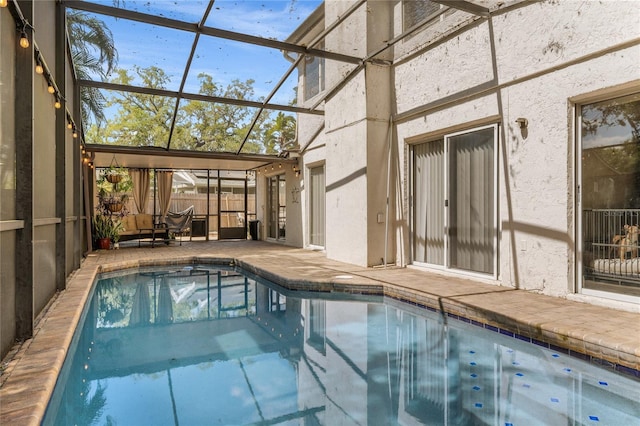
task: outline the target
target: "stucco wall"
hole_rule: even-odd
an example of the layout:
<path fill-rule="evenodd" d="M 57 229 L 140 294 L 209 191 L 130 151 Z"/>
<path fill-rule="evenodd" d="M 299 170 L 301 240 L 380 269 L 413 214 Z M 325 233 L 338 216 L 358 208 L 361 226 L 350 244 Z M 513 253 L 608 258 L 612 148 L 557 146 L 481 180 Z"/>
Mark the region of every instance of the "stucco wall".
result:
<path fill-rule="evenodd" d="M 474 127 L 484 120 L 500 124 L 499 170 L 499 284 L 540 291 L 550 295 L 563 296 L 575 291 L 574 145 L 574 106 L 571 99 L 589 92 L 622 84 L 639 78 L 640 49 L 638 45 L 640 13 L 636 2 L 565 2 L 550 1 L 530 4 L 493 17 L 490 21 L 472 23 L 468 29 L 441 41 L 426 51 L 402 60 L 394 68 L 395 90 L 398 114 L 418 111 L 397 123 L 400 159 L 407 160 L 407 144 L 429 140 L 440 133 Z M 527 131 L 521 131 L 514 121 L 519 117 L 528 118 Z M 616 48 L 617 44 L 635 40 L 635 46 Z M 405 199 L 409 196 L 405 185 Z"/>
<path fill-rule="evenodd" d="M 390 220 L 395 234 L 392 259 L 402 265 L 411 263 L 410 236 L 411 203 L 409 158 L 412 144 L 430 141 L 443 135 L 487 125 L 498 124 L 497 253 L 497 279 L 488 282 L 564 297 L 576 293 L 575 138 L 575 101 L 594 91 L 607 91 L 640 79 L 640 25 L 640 9 L 635 1 L 582 2 L 549 0 L 537 2 L 506 1 L 489 19 L 450 9 L 432 23 L 400 41 L 378 58 L 394 60 L 386 76 L 369 65 L 326 101 L 325 129 L 304 155 L 305 163 L 326 163 L 327 183 L 327 256 L 339 260 L 358 264 L 377 265 L 385 240 L 378 223 L 378 213 L 385 208 L 387 126 L 383 124 L 391 113 L 394 118 L 392 170 L 392 208 Z M 370 53 L 403 32 L 401 1 L 384 3 L 374 1 L 357 11 L 325 39 L 327 49 L 348 54 Z M 354 4 L 346 1 L 328 1 L 324 6 L 327 26 Z M 343 77 L 350 66 L 327 63 L 327 90 Z M 299 122 L 300 137 L 311 134 L 303 118 Z M 514 120 L 526 117 L 529 126 L 522 130 Z M 384 62 L 377 62 L 375 66 L 384 69 Z"/>

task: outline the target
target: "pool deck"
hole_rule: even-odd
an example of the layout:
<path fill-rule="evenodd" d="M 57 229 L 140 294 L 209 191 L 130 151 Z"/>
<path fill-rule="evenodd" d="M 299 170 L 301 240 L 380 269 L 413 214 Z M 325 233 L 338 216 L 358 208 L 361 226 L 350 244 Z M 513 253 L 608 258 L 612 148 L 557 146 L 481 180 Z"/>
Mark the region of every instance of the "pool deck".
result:
<path fill-rule="evenodd" d="M 139 266 L 171 264 L 218 259 L 235 264 L 288 288 L 299 290 L 312 290 L 385 295 L 432 309 L 443 309 L 449 315 L 504 334 L 515 332 L 517 338 L 527 340 L 637 376 L 640 369 L 640 313 L 626 312 L 489 284 L 458 277 L 454 278 L 411 268 L 364 268 L 327 259 L 324 253 L 257 241 L 199 242 L 193 241 L 179 245 L 148 247 L 131 247 L 93 253 L 84 259 L 82 266 L 69 277 L 66 290 L 53 300 L 38 320 L 34 337 L 15 347 L 5 359 L 0 380 L 0 425 L 39 425 L 43 416 L 94 278 L 101 271 Z"/>

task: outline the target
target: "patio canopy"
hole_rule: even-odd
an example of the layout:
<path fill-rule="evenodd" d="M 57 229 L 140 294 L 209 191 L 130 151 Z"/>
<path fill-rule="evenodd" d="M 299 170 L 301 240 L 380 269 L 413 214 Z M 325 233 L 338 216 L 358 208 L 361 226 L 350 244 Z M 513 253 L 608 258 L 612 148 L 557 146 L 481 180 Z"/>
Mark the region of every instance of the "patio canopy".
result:
<path fill-rule="evenodd" d="M 336 88 L 326 87 L 325 94 L 310 106 L 300 106 L 297 101 L 298 67 L 306 61 L 318 60 L 343 64 L 346 68 L 345 79 L 350 79 L 369 61 L 440 14 L 443 6 L 456 8 L 477 16 L 488 17 L 491 11 L 504 5 L 505 1 L 495 0 L 454 1 L 444 0 L 422 1 L 441 10 L 364 57 L 356 57 L 350 52 L 325 48 L 324 38 L 364 4 L 365 0 L 358 1 L 337 18 L 325 17 L 322 0 L 246 1 L 233 0 L 169 1 L 104 0 L 84 1 L 61 0 L 67 9 L 67 23 L 81 96 L 98 104 L 98 114 L 84 103 L 81 129 L 86 148 L 90 152 L 97 167 L 108 165 L 116 154 L 121 165 L 129 167 L 206 168 L 250 170 L 275 161 L 286 162 L 289 151 L 299 149 L 295 126 L 296 114 L 323 115 L 324 101 Z M 87 30 L 88 23 L 102 29 L 112 40 L 113 61 L 108 68 L 86 67 L 82 53 L 97 55 L 94 48 L 86 49 L 86 42 L 96 35 Z M 326 21 L 319 27 L 325 29 L 310 42 L 301 40 L 301 34 L 321 20 Z"/>

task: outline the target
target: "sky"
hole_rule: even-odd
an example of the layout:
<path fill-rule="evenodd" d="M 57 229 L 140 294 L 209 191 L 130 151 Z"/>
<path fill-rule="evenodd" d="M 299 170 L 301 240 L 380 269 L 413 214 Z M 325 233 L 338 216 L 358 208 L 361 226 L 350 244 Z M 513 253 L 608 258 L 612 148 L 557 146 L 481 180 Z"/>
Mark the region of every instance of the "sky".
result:
<path fill-rule="evenodd" d="M 245 80 L 254 78 L 255 98 L 266 97 L 291 65 L 279 50 L 205 36 L 201 36 L 193 59 L 184 91 L 198 93 L 197 75 L 201 72 L 207 73 L 223 86 L 230 84 L 234 79 Z M 118 67 L 132 70 L 134 65 L 144 68 L 154 65 L 164 69 L 171 79 L 168 90 L 178 90 L 194 38 L 194 33 L 170 29 L 96 14 L 111 29 L 119 57 Z M 256 1 L 217 0 L 206 22 L 206 26 L 268 38 L 284 40 L 323 2 L 317 0 Z M 204 0 L 143 1 L 121 0 L 118 6 L 131 10 L 192 23 L 200 22 L 209 2 Z M 295 71 L 271 102 L 283 104 L 289 103 L 294 95 L 293 88 L 297 83 L 297 75 Z M 110 6 L 114 5 L 113 0 L 96 0 L 92 2 Z"/>

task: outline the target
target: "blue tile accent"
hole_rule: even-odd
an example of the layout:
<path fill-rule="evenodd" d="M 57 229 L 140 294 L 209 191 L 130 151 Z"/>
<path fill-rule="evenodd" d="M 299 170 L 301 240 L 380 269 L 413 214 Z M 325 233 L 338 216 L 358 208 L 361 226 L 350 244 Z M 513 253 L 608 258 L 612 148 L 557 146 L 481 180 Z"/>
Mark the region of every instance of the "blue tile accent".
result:
<path fill-rule="evenodd" d="M 486 324 L 484 325 L 485 329 L 487 329 L 496 332 L 500 331 L 499 330 L 499 328 L 488 324 Z"/>
<path fill-rule="evenodd" d="M 523 377 L 524 375 L 523 373 L 519 372 L 515 374 L 515 375 L 519 377 Z"/>
<path fill-rule="evenodd" d="M 547 348 L 549 347 L 548 343 L 535 339 L 532 338 L 531 341 L 533 344 Z"/>
<path fill-rule="evenodd" d="M 474 406 L 478 408 L 482 408 L 483 406 L 483 404 L 481 403 L 475 403 Z"/>
<path fill-rule="evenodd" d="M 598 422 L 599 420 L 598 416 L 591 416 L 590 414 L 589 418 L 590 420 Z"/>
<path fill-rule="evenodd" d="M 622 365 L 617 364 L 615 370 L 617 371 L 634 376 L 640 378 L 640 370 L 636 370 Z"/>
<path fill-rule="evenodd" d="M 576 351 L 570 351 L 570 356 L 581 359 L 587 361 L 588 361 L 592 358 L 590 356 Z"/>
<path fill-rule="evenodd" d="M 505 335 L 510 337 L 514 337 L 514 333 L 508 330 L 507 330 L 500 328 L 499 331 L 500 334 Z"/>
<path fill-rule="evenodd" d="M 608 383 L 603 381 L 599 381 L 599 384 L 603 386 L 608 386 Z"/>
<path fill-rule="evenodd" d="M 477 374 L 474 373 L 470 375 L 470 377 L 475 378 L 477 378 Z"/>
<path fill-rule="evenodd" d="M 513 426 L 513 423 L 507 422 L 506 421 L 505 426 Z"/>
<path fill-rule="evenodd" d="M 520 334 L 515 334 L 515 336 L 517 339 L 531 343 L 532 341 L 533 340 L 528 337 Z"/>
<path fill-rule="evenodd" d="M 470 362 L 470 365 L 475 366 L 478 364 L 475 362 Z"/>
<path fill-rule="evenodd" d="M 472 350 L 470 350 L 469 353 L 471 354 L 475 354 L 476 352 Z"/>
<path fill-rule="evenodd" d="M 565 348 L 562 348 L 562 347 L 550 344 L 549 347 L 551 350 L 565 354 L 569 354 L 569 350 Z"/>
<path fill-rule="evenodd" d="M 565 372 L 569 372 L 568 373 L 572 371 L 571 368 L 565 368 L 563 369 Z"/>
<path fill-rule="evenodd" d="M 549 399 L 552 401 L 550 402 L 559 403 L 559 399 L 554 397 L 553 397 Z"/>
<path fill-rule="evenodd" d="M 478 386 L 473 386 L 473 387 L 472 389 L 476 391 L 480 390 L 481 388 Z"/>

